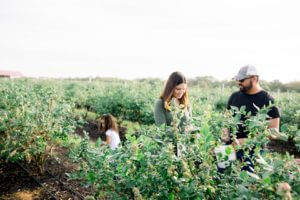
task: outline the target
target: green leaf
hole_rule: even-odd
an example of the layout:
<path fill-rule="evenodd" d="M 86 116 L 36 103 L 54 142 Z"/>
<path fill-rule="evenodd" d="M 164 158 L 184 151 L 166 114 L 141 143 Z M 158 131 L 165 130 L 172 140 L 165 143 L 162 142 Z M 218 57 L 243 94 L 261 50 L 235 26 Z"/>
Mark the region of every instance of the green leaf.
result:
<path fill-rule="evenodd" d="M 175 199 L 175 195 L 174 192 L 170 192 L 172 193 L 169 193 L 168 200 L 174 200 Z"/>
<path fill-rule="evenodd" d="M 101 138 L 98 138 L 98 139 L 95 145 L 96 147 L 100 147 L 102 142 Z"/>
<path fill-rule="evenodd" d="M 271 179 L 269 175 L 268 177 L 267 177 L 263 180 L 265 184 L 266 184 L 270 185 L 271 183 Z"/>
<path fill-rule="evenodd" d="M 95 182 L 96 178 L 94 172 L 90 172 L 92 171 L 88 172 L 87 177 L 88 181 L 92 183 Z"/>
<path fill-rule="evenodd" d="M 227 155 L 230 155 L 233 151 L 232 147 L 231 146 L 227 146 L 229 147 L 226 147 L 225 151 Z"/>
<path fill-rule="evenodd" d="M 241 185 L 237 185 L 237 190 L 240 194 L 244 194 L 249 192 L 249 191 L 245 186 Z"/>
<path fill-rule="evenodd" d="M 245 181 L 246 180 L 248 179 L 248 173 L 247 175 L 246 171 L 241 171 L 240 174 L 240 178 Z"/>
<path fill-rule="evenodd" d="M 293 190 L 297 192 L 299 195 L 300 193 L 300 183 L 298 184 L 293 186 Z"/>

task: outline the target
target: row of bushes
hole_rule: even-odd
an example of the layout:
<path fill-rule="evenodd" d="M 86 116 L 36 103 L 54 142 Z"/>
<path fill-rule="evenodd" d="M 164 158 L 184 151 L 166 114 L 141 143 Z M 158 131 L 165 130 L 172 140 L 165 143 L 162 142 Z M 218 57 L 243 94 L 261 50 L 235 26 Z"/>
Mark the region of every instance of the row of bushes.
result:
<path fill-rule="evenodd" d="M 0 92 L 1 96 L 0 101 L 0 156 L 12 161 L 19 160 L 25 160 L 29 162 L 33 161 L 39 165 L 42 172 L 43 170 L 44 162 L 51 150 L 52 146 L 58 138 L 61 140 L 67 140 L 69 134 L 73 132 L 75 128 L 75 121 L 73 116 L 74 104 L 65 101 L 61 95 L 58 95 L 55 89 L 51 87 L 38 82 L 23 80 L 25 81 L 2 81 L 0 85 Z"/>
<path fill-rule="evenodd" d="M 50 119 L 54 115 L 53 110 L 49 110 L 48 106 L 49 102 L 53 102 L 56 107 L 66 111 L 65 105 L 72 107 L 83 108 L 94 112 L 99 116 L 106 113 L 110 113 L 122 120 L 136 121 L 142 124 L 154 124 L 153 111 L 154 103 L 161 91 L 163 86 L 161 81 L 153 80 L 125 81 L 119 81 L 110 80 L 93 82 L 57 80 L 55 82 L 51 80 L 15 80 L 11 81 L 1 81 L 1 90 L 3 94 L 2 105 L 21 104 L 15 102 L 24 101 L 23 109 L 28 112 L 33 108 L 35 113 L 42 113 L 46 116 L 45 123 L 58 119 Z M 211 106 L 211 109 L 219 112 L 223 112 L 226 106 L 228 97 L 233 90 L 229 88 L 225 89 L 220 88 L 214 89 L 204 89 L 196 87 L 189 87 L 193 116 L 198 117 L 204 110 L 202 105 L 206 105 L 205 109 Z M 300 116 L 299 112 L 300 108 L 300 98 L 298 94 L 274 94 L 277 99 L 277 103 L 281 111 L 281 130 L 285 132 L 299 144 L 299 132 Z M 15 110 L 7 107 L 13 115 L 20 112 L 20 105 L 15 105 Z M 8 93 L 12 97 L 5 97 Z M 64 114 L 67 119 L 69 114 Z M 62 120 L 66 123 L 66 120 Z"/>
<path fill-rule="evenodd" d="M 119 149 L 112 151 L 106 146 L 94 148 L 87 145 L 87 140 L 83 140 L 81 144 L 72 150 L 71 157 L 82 166 L 78 173 L 72 175 L 73 178 L 85 180 L 88 185 L 92 185 L 96 191 L 95 197 L 101 199 L 168 199 L 172 200 L 179 199 L 275 199 L 288 198 L 292 196 L 296 197 L 300 195 L 300 170 L 291 157 L 268 153 L 260 154 L 261 147 L 268 139 L 267 123 L 264 119 L 267 111 L 263 110 L 255 117 L 250 118 L 246 123 L 252 137 L 241 149 L 255 148 L 255 155 L 251 158 L 255 166 L 254 173 L 240 170 L 246 163 L 237 160 L 232 162 L 228 168 L 222 173 L 218 172 L 217 162 L 228 160 L 228 156 L 233 150 L 227 147 L 225 155 L 215 154 L 213 149 L 220 144 L 219 132 L 222 127 L 236 127 L 240 120 L 229 115 L 224 115 L 211 110 L 207 110 L 205 105 L 201 105 L 199 117 L 191 123 L 198 131 L 188 134 L 181 134 L 177 128 L 165 127 L 143 126 L 139 132 L 139 136 L 127 135 L 127 141 Z"/>
<path fill-rule="evenodd" d="M 80 81 L 62 81 L 56 85 L 63 94 L 68 102 L 74 102 L 78 108 L 85 108 L 96 113 L 99 116 L 106 113 L 110 113 L 122 120 L 136 121 L 142 124 L 153 124 L 154 121 L 153 114 L 154 101 L 158 98 L 163 87 L 162 81 L 156 80 L 148 79 L 142 80 L 129 81 L 119 80 L 120 81 L 106 79 L 103 81 L 86 82 Z M 300 121 L 299 117 L 300 103 L 300 95 L 296 93 L 279 93 L 277 92 L 272 94 L 276 98 L 276 103 L 280 109 L 281 113 L 281 131 L 285 132 L 290 135 L 291 139 L 299 140 L 299 127 Z M 195 117 L 202 111 L 198 109 L 200 105 L 204 104 L 208 105 L 212 105 L 212 109 L 222 113 L 226 107 L 226 106 L 229 95 L 236 89 L 232 88 L 224 88 L 220 87 L 214 88 L 210 87 L 205 89 L 197 86 L 193 86 L 189 88 L 193 114 Z"/>

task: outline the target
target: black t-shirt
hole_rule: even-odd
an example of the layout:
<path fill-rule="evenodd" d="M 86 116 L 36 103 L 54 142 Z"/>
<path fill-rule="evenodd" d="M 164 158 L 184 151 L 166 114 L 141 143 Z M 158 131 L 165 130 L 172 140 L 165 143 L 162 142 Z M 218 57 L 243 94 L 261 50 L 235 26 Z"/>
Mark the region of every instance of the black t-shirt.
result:
<path fill-rule="evenodd" d="M 255 94 L 247 94 L 240 91 L 233 93 L 230 97 L 227 105 L 227 109 L 230 109 L 232 105 L 240 109 L 242 105 L 246 107 L 246 113 L 251 112 L 251 116 L 255 116 L 258 111 L 254 106 L 253 104 L 260 108 L 263 108 L 264 106 L 268 106 L 270 102 L 274 105 L 274 98 L 265 91 L 261 91 Z M 270 112 L 269 110 L 268 114 L 271 119 L 277 118 L 281 117 L 278 109 L 276 106 L 272 106 Z M 240 124 L 238 130 L 237 134 L 237 138 L 246 138 L 248 134 L 249 133 L 245 132 L 245 128 L 241 125 Z M 243 117 L 242 115 L 241 120 L 243 122 L 246 120 L 244 115 Z"/>

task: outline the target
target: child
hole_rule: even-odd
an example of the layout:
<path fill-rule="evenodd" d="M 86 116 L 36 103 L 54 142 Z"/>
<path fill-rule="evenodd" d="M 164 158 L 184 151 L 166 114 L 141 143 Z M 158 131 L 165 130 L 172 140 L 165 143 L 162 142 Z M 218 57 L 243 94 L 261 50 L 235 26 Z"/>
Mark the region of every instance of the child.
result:
<path fill-rule="evenodd" d="M 110 148 L 114 150 L 115 149 L 117 148 L 120 142 L 119 132 L 117 123 L 115 117 L 114 117 L 110 114 L 105 114 L 100 118 L 99 125 L 99 129 L 101 132 L 105 132 L 106 136 L 106 143 L 109 144 Z"/>

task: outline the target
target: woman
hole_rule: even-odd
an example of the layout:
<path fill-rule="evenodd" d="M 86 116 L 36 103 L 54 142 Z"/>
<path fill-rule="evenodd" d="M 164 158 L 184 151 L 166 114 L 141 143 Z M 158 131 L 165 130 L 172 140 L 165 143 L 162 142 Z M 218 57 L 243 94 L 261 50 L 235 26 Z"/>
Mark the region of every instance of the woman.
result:
<path fill-rule="evenodd" d="M 169 126 L 172 124 L 173 118 L 172 120 L 171 105 L 172 103 L 184 111 L 184 115 L 181 119 L 180 126 L 181 128 L 191 115 L 187 87 L 187 82 L 185 77 L 182 73 L 178 72 L 173 72 L 169 77 L 167 81 L 164 89 L 159 99 L 156 101 L 155 105 L 154 116 L 156 125 L 159 126 L 163 124 L 165 124 Z"/>
<path fill-rule="evenodd" d="M 107 143 L 110 147 L 110 148 L 114 150 L 115 149 L 119 146 L 120 142 L 119 131 L 116 119 L 115 118 L 115 117 L 110 114 L 104 114 L 100 119 L 98 123 L 99 123 L 99 129 L 101 132 L 105 132 L 106 136 L 106 145 Z"/>

